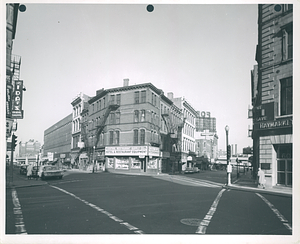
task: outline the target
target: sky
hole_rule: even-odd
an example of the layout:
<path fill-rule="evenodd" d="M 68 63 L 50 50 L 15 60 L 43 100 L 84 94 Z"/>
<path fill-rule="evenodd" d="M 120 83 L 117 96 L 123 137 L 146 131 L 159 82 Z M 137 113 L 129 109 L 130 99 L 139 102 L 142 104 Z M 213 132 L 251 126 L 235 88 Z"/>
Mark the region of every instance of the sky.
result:
<path fill-rule="evenodd" d="M 229 126 L 229 144 L 238 144 L 238 152 L 242 152 L 243 147 L 252 146 L 252 139 L 248 137 L 248 127 L 252 123 L 248 116 L 248 109 L 251 104 L 251 71 L 256 63 L 255 53 L 258 37 L 257 15 L 258 11 L 258 4 L 213 4 L 153 4 L 154 12 L 148 12 L 146 3 L 140 4 L 26 4 L 26 11 L 18 13 L 17 31 L 13 45 L 13 54 L 21 56 L 22 60 L 20 74 L 26 88 L 23 97 L 24 118 L 18 121 L 17 139 L 24 142 L 33 139 L 43 143 L 45 130 L 72 112 L 71 102 L 81 92 L 92 97 L 96 95 L 96 90 L 103 88 L 106 89 L 123 86 L 123 78 L 128 78 L 131 85 L 150 82 L 165 93 L 173 92 L 174 97 L 184 97 L 196 110 L 209 112 L 216 120 L 219 149 L 226 150 L 225 125 Z"/>

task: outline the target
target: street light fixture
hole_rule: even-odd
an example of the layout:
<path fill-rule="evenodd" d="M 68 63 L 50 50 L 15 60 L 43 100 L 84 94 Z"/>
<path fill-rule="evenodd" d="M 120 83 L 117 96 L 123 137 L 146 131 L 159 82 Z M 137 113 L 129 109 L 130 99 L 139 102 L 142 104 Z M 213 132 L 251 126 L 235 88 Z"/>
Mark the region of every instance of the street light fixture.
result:
<path fill-rule="evenodd" d="M 231 184 L 231 177 L 232 167 L 230 163 L 230 151 L 232 151 L 228 148 L 230 147 L 228 141 L 229 126 L 227 125 L 225 126 L 226 136 L 226 142 L 227 158 L 227 185 L 230 186 Z"/>

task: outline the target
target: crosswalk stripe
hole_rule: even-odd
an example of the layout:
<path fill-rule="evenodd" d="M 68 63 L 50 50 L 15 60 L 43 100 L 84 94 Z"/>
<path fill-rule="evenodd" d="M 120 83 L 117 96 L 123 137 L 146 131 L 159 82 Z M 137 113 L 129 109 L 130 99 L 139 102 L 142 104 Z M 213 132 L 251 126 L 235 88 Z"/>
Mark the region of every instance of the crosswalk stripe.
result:
<path fill-rule="evenodd" d="M 158 176 L 160 177 L 154 176 L 152 177 L 160 179 L 162 179 L 167 181 L 171 181 L 175 183 L 182 184 L 186 184 L 194 186 L 200 186 L 207 187 L 218 188 L 223 186 L 223 184 L 207 181 L 206 180 L 194 179 L 182 176 L 170 176 L 164 177 Z"/>

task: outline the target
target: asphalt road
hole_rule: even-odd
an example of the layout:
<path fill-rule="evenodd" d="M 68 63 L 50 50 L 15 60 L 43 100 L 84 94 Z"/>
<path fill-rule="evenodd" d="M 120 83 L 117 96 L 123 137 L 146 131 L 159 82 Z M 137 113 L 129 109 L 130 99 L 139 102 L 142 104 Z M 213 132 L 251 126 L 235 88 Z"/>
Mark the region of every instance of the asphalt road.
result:
<path fill-rule="evenodd" d="M 171 176 L 162 176 L 156 177 L 144 176 L 122 175 L 105 173 L 97 174 L 75 174 L 69 175 L 60 180 L 49 180 L 47 185 L 31 187 L 17 188 L 16 191 L 22 213 L 24 230 L 29 234 L 194 234 L 249 234 L 278 235 L 291 235 L 292 217 L 292 198 L 263 194 L 222 189 L 221 184 L 214 184 L 191 177 Z M 6 197 L 6 234 L 16 234 L 16 223 L 21 220 L 16 219 L 11 190 L 7 188 Z"/>

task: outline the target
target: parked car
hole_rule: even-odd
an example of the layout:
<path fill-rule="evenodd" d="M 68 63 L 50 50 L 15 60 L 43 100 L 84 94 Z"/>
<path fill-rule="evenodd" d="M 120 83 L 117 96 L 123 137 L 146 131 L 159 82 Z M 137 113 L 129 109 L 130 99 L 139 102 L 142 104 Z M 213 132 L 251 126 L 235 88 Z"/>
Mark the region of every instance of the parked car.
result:
<path fill-rule="evenodd" d="M 200 171 L 198 167 L 194 167 L 194 169 L 193 167 L 194 173 L 199 173 Z"/>
<path fill-rule="evenodd" d="M 57 178 L 62 179 L 63 175 L 63 170 L 59 169 L 57 166 L 49 165 L 44 165 L 39 167 L 38 176 L 43 180 L 47 178 Z"/>
<path fill-rule="evenodd" d="M 194 169 L 191 167 L 187 167 L 183 172 L 186 174 L 190 173 L 194 173 Z"/>
<path fill-rule="evenodd" d="M 24 164 L 20 166 L 20 174 L 22 175 L 26 175 L 27 173 L 27 167 L 30 165 L 26 164 Z"/>

